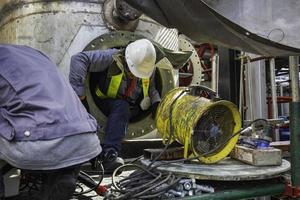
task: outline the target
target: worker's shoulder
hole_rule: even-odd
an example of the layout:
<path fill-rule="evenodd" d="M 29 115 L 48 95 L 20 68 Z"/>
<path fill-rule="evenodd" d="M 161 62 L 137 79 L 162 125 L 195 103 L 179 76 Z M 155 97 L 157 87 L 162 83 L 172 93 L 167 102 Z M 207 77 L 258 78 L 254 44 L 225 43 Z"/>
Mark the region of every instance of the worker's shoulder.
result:
<path fill-rule="evenodd" d="M 7 58 L 15 58 L 22 55 L 36 54 L 40 54 L 42 53 L 37 50 L 28 46 L 23 45 L 7 44 L 1 44 L 0 47 L 0 54 L 1 56 L 5 56 Z"/>
<path fill-rule="evenodd" d="M 9 53 L 9 52 L 13 52 L 17 50 L 27 50 L 32 49 L 32 50 L 34 49 L 28 46 L 23 45 L 9 44 L 0 44 L 0 50 L 2 51 L 6 50 L 5 51 Z"/>
<path fill-rule="evenodd" d="M 88 54 L 96 55 L 109 56 L 113 56 L 111 55 L 115 54 L 119 52 L 119 50 L 114 48 L 109 48 L 111 49 L 101 49 L 93 50 L 83 51 L 83 53 Z"/>
<path fill-rule="evenodd" d="M 1 73 L 7 72 L 6 73 L 6 74 L 15 69 L 24 69 L 22 68 L 31 69 L 42 69 L 48 68 L 48 69 L 52 68 L 55 64 L 44 54 L 38 50 L 35 49 L 28 46 L 20 45 L 14 45 L 9 44 L 5 45 L 0 45 L 0 61 Z"/>

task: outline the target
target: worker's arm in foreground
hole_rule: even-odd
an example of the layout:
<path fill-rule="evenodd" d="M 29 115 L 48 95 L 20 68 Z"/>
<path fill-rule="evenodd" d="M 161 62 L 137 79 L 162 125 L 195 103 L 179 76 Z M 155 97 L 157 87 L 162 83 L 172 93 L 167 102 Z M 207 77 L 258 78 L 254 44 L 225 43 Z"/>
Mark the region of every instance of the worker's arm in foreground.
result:
<path fill-rule="evenodd" d="M 106 70 L 113 61 L 112 55 L 118 51 L 117 49 L 110 49 L 106 50 L 101 50 L 89 51 L 81 52 L 72 56 L 71 60 L 70 69 L 69 80 L 72 87 L 80 98 L 81 100 L 85 99 L 85 92 L 84 88 L 86 77 L 88 72 L 101 72 Z"/>

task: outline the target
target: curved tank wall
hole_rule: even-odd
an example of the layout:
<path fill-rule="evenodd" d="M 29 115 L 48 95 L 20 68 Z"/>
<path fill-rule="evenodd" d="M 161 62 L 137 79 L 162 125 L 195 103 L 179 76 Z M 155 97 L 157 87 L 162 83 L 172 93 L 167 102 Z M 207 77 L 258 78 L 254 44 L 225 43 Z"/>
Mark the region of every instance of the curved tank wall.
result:
<path fill-rule="evenodd" d="M 99 36 L 110 31 L 103 20 L 102 11 L 104 0 L 70 0 L 66 1 L 58 0 L 27 0 L 26 2 L 19 0 L 2 0 L 0 3 L 0 43 L 6 43 L 27 45 L 40 50 L 50 57 L 59 67 L 63 73 L 67 76 L 69 72 L 69 67 L 70 57 L 74 54 L 82 50 L 93 40 Z M 136 33 L 142 34 L 149 38 L 154 38 L 161 26 L 149 18 L 142 16 L 137 27 Z"/>
<path fill-rule="evenodd" d="M 25 3 L 22 1 L 10 1 L 5 4 L 2 7 L 0 18 L 0 42 L 3 43 L 24 44 L 38 49 L 42 51 L 47 55 L 66 73 L 68 72 L 68 61 L 71 53 L 82 50 L 89 42 L 104 32 L 108 31 L 102 21 L 101 15 L 102 1 L 89 0 L 75 1 L 42 1 L 30 0 Z"/>

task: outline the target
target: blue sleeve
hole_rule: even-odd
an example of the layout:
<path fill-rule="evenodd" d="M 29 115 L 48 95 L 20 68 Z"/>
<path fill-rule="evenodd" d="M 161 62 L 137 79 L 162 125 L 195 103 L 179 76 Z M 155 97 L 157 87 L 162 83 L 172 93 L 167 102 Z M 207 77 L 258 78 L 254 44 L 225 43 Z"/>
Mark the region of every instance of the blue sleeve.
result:
<path fill-rule="evenodd" d="M 101 50 L 89 51 L 81 52 L 71 57 L 69 80 L 73 88 L 78 96 L 82 96 L 85 95 L 84 89 L 84 85 L 87 73 L 90 72 L 100 72 L 105 71 L 108 67 L 113 61 L 112 55 L 116 53 L 119 50 L 115 49 L 110 49 L 106 50 Z"/>

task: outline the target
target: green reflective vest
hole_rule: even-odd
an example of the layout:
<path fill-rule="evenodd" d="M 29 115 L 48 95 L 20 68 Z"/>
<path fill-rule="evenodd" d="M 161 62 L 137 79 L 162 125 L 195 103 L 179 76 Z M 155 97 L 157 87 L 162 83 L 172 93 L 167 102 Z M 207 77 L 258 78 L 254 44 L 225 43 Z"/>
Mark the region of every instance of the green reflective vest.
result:
<path fill-rule="evenodd" d="M 96 87 L 95 92 L 98 97 L 102 99 L 109 98 L 116 98 L 124 73 L 124 68 L 122 63 L 120 59 L 122 59 L 117 55 L 113 55 L 113 58 L 117 65 L 121 71 L 121 73 L 113 76 L 112 75 L 111 80 L 108 87 L 107 94 L 104 94 L 100 89 L 98 85 Z M 142 85 L 143 93 L 144 97 L 145 97 L 149 96 L 148 92 L 149 90 L 150 79 L 148 78 L 144 78 L 146 79 L 142 79 Z"/>

